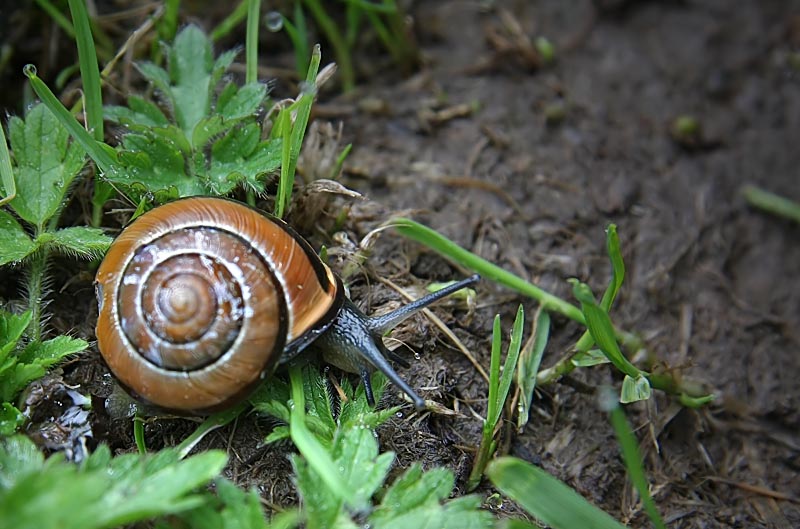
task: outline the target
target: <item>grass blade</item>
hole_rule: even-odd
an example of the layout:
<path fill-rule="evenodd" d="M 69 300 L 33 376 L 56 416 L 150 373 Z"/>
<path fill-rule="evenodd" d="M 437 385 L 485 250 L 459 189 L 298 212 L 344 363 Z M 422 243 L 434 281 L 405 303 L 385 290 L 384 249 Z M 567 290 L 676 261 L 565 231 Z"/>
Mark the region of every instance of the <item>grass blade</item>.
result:
<path fill-rule="evenodd" d="M 581 324 L 585 324 L 584 316 L 579 308 L 553 295 L 515 275 L 466 250 L 430 228 L 406 218 L 395 218 L 389 222 L 400 234 L 425 245 L 444 256 L 473 270 L 485 278 L 490 279 L 537 300 L 545 310 L 557 312 Z"/>
<path fill-rule="evenodd" d="M 23 72 L 27 76 L 34 91 L 47 107 L 67 129 L 73 137 L 84 149 L 95 162 L 102 172 L 109 172 L 114 162 L 112 155 L 107 151 L 112 149 L 104 144 L 95 140 L 63 105 L 47 86 L 38 76 L 34 65 L 29 64 L 24 67 Z"/>
<path fill-rule="evenodd" d="M 794 221 L 800 224 L 800 204 L 793 201 L 754 186 L 745 186 L 742 190 L 742 194 L 748 203 L 758 208 L 768 212 Z"/>
<path fill-rule="evenodd" d="M 549 338 L 550 320 L 548 312 L 540 308 L 535 316 L 532 335 L 530 339 L 522 351 L 516 372 L 517 376 L 517 385 L 520 389 L 520 398 L 518 412 L 517 426 L 520 431 L 527 424 L 538 372 L 543 354 Z"/>
<path fill-rule="evenodd" d="M 618 403 L 613 388 L 603 388 L 600 398 L 602 407 L 609 412 L 609 417 L 616 434 L 624 462 L 632 483 L 637 490 L 646 511 L 654 526 L 658 529 L 667 529 L 649 492 L 649 486 L 640 452 L 638 443 L 626 419 L 624 412 Z"/>
<path fill-rule="evenodd" d="M 498 490 L 518 503 L 530 514 L 542 522 L 556 529 L 624 529 L 624 526 L 600 509 L 590 503 L 571 488 L 543 470 L 515 457 L 502 457 L 492 462 L 487 469 L 487 475 Z"/>

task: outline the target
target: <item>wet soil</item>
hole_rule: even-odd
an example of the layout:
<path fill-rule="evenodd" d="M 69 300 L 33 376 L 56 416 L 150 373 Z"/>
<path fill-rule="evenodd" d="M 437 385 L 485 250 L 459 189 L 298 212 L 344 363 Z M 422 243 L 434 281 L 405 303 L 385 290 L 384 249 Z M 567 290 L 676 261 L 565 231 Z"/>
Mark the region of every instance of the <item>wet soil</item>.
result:
<path fill-rule="evenodd" d="M 612 222 L 618 226 L 628 273 L 612 315 L 618 326 L 641 335 L 648 347 L 648 362 L 713 388 L 718 400 L 699 410 L 684 409 L 664 393 L 626 408 L 640 440 L 655 500 L 671 527 L 800 527 L 800 382 L 800 226 L 748 207 L 740 194 L 743 184 L 754 184 L 800 201 L 800 59 L 800 1 L 603 1 L 573 0 L 557 2 L 420 2 L 411 9 L 425 64 L 411 78 L 401 78 L 384 64 L 358 63 L 365 79 L 353 95 L 322 94 L 316 121 L 342 122 L 343 143 L 353 143 L 341 182 L 365 195 L 362 201 L 336 201 L 327 206 L 334 217 L 346 203 L 350 210 L 347 233 L 354 242 L 399 212 L 428 224 L 461 245 L 564 298 L 572 300 L 567 279 L 576 276 L 601 292 L 610 276 L 603 229 Z M 578 370 L 566 380 L 538 389 L 531 421 L 521 433 L 506 431 L 507 451 L 541 466 L 632 527 L 649 526 L 625 475 L 612 430 L 593 393 L 599 385 L 620 385 L 620 376 L 603 366 Z M 397 470 L 416 460 L 454 468 L 462 492 L 481 427 L 474 415 L 485 413 L 486 384 L 470 363 L 421 320 L 399 334 L 421 357 L 403 375 L 427 397 L 462 412 L 456 417 L 405 412 L 378 431 L 383 449 L 397 452 Z M 208 437 L 203 446 L 227 447 L 231 454 L 230 476 L 244 485 L 258 487 L 269 505 L 296 502 L 287 457 L 290 447 L 260 445 L 272 423 L 249 415 Z M 463 271 L 389 232 L 380 236 L 364 269 L 353 277 L 352 296 L 372 310 L 398 297 L 374 279 L 382 276 L 407 286 L 462 276 Z M 486 366 L 492 316 L 499 311 L 507 329 L 519 302 L 533 315 L 535 303 L 485 281 L 479 287 L 479 307 L 472 318 L 445 308 L 437 311 Z M 91 274 L 72 279 L 56 277 L 51 325 L 60 331 L 79 328 L 92 338 Z M 68 381 L 84 381 L 95 395 L 108 396 L 111 383 L 94 351 L 64 368 Z M 552 365 L 567 352 L 581 332 L 577 325 L 557 316 L 542 366 Z M 146 432 L 151 447 L 175 444 L 192 430 L 192 422 L 180 420 L 152 422 Z M 513 21 L 528 39 L 544 35 L 556 45 L 556 62 L 547 66 L 526 58 Z M 120 451 L 133 447 L 129 424 L 98 415 L 98 437 Z M 673 125 L 680 116 L 692 116 L 700 127 L 689 135 L 675 132 Z M 383 405 L 400 402 L 389 390 Z M 86 302 L 75 312 L 73 296 Z M 515 512 L 507 502 L 495 510 Z M 313 172 L 307 160 L 300 172 Z"/>

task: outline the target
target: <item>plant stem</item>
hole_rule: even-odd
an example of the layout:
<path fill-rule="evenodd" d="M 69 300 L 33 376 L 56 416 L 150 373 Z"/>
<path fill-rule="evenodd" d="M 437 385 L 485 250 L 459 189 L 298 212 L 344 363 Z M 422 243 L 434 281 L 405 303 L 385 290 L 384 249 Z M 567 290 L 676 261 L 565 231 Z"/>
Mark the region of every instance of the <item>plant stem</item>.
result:
<path fill-rule="evenodd" d="M 49 255 L 50 252 L 46 249 L 40 249 L 31 256 L 28 272 L 27 288 L 28 305 L 32 315 L 27 334 L 30 340 L 36 342 L 40 341 L 42 332 L 41 323 L 43 308 L 43 301 L 42 296 L 44 277 L 48 265 Z"/>

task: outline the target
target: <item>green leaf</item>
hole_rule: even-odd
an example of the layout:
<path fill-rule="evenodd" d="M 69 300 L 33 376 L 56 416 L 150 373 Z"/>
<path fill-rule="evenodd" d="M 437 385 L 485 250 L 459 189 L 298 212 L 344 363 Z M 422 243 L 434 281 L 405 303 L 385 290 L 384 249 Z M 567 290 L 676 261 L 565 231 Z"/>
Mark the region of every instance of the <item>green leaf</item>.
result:
<path fill-rule="evenodd" d="M 27 345 L 19 355 L 18 360 L 23 363 L 36 363 L 43 366 L 48 367 L 56 363 L 67 356 L 83 351 L 88 347 L 88 342 L 82 339 L 74 338 L 62 335 L 42 342 L 33 342 Z"/>
<path fill-rule="evenodd" d="M 77 143 L 69 141 L 69 134 L 56 117 L 43 104 L 37 104 L 28 111 L 24 121 L 15 117 L 10 119 L 9 128 L 11 146 L 14 153 L 17 196 L 9 203 L 21 218 L 40 228 L 52 217 L 61 206 L 71 183 L 83 166 L 85 153 Z"/>
<path fill-rule="evenodd" d="M 170 89 L 175 103 L 175 120 L 190 138 L 196 124 L 207 114 L 210 108 L 211 82 L 211 77 L 213 61 L 210 41 L 203 31 L 195 25 L 189 25 L 178 34 L 169 52 L 169 73 L 173 84 Z"/>
<path fill-rule="evenodd" d="M 605 292 L 601 301 L 600 306 L 607 312 L 609 312 L 612 304 L 622 285 L 625 275 L 625 268 L 623 259 L 621 253 L 620 242 L 617 232 L 616 225 L 612 224 L 607 227 L 607 249 L 612 266 L 612 279 Z"/>
<path fill-rule="evenodd" d="M 96 259 L 105 254 L 113 239 L 103 233 L 102 229 L 79 226 L 74 227 L 64 228 L 53 233 L 54 238 L 52 242 L 56 250 L 68 255 L 78 257 L 85 259 Z"/>
<path fill-rule="evenodd" d="M 44 464 L 44 456 L 27 436 L 18 435 L 0 440 L 0 491 L 6 491 L 13 487 L 18 481 L 33 473 L 39 472 Z"/>
<path fill-rule="evenodd" d="M 344 478 L 354 490 L 355 505 L 369 505 L 371 497 L 383 483 L 394 459 L 394 452 L 388 452 L 379 454 L 377 441 L 373 430 L 369 428 L 356 428 L 344 429 L 343 434 L 338 437 L 333 449 L 334 461 L 343 472 Z"/>
<path fill-rule="evenodd" d="M 234 94 L 227 95 L 223 100 L 222 95 L 218 100 L 217 112 L 224 118 L 229 120 L 241 118 L 252 115 L 255 113 L 265 100 L 267 93 L 267 89 L 266 85 L 259 83 L 248 83 L 243 86 Z"/>
<path fill-rule="evenodd" d="M 493 518 L 490 513 L 480 510 L 480 499 L 475 496 L 463 496 L 443 504 L 439 503 L 449 496 L 454 484 L 453 474 L 448 469 L 438 468 L 423 473 L 419 463 L 415 463 L 401 476 L 389 488 L 380 504 L 369 518 L 370 526 L 379 529 L 398 529 L 412 527 L 419 529 L 436 528 L 469 529 L 488 528 L 493 526 Z"/>
<path fill-rule="evenodd" d="M 623 381 L 620 398 L 620 402 L 624 404 L 650 399 L 651 394 L 651 388 L 650 383 L 646 377 L 641 375 L 635 378 L 628 375 L 626 375 Z"/>
<path fill-rule="evenodd" d="M 520 431 L 527 424 L 538 372 L 545 349 L 549 339 L 550 319 L 547 311 L 539 309 L 535 318 L 532 338 L 523 349 L 518 362 L 517 375 L 517 384 L 520 389 L 520 396 L 517 426 Z"/>
<path fill-rule="evenodd" d="M 0 437 L 12 435 L 17 429 L 20 426 L 25 422 L 26 418 L 17 408 L 8 402 L 4 402 L 0 408 Z M 0 461 L 0 467 L 4 464 Z M 0 490 L 2 490 L 1 485 Z"/>
<path fill-rule="evenodd" d="M 138 96 L 131 95 L 127 100 L 127 106 L 108 106 L 104 109 L 106 119 L 128 126 L 153 127 L 165 127 L 169 125 L 169 121 L 160 109 L 153 103 Z"/>
<path fill-rule="evenodd" d="M 269 528 L 262 509 L 259 496 L 255 490 L 247 492 L 242 490 L 226 479 L 219 478 L 215 480 L 216 497 L 197 508 L 179 514 L 178 517 L 186 522 L 188 527 L 195 529 L 265 529 Z"/>
<path fill-rule="evenodd" d="M 205 504 L 208 500 L 206 493 L 198 494 L 191 492 L 217 475 L 225 465 L 226 457 L 221 451 L 211 451 L 179 461 L 174 450 L 167 450 L 151 455 L 128 454 L 112 459 L 107 447 L 101 447 L 79 467 L 53 457 L 43 465 L 39 452 L 32 453 L 30 441 L 18 441 L 13 446 L 7 441 L 0 449 L 0 482 L 6 486 L 5 493 L 0 495 L 0 519 L 11 527 L 26 527 L 72 529 L 91 529 L 110 528 L 183 511 Z"/>
<path fill-rule="evenodd" d="M 492 462 L 487 469 L 487 474 L 496 488 L 504 494 L 521 505 L 529 514 L 555 529 L 624 529 L 622 525 L 606 513 L 590 503 L 565 484 L 548 474 L 543 470 L 517 458 L 509 457 L 501 457 Z"/>
<path fill-rule="evenodd" d="M 587 327 L 596 343 L 614 365 L 622 372 L 634 378 L 638 377 L 642 372 L 632 364 L 628 360 L 622 353 L 617 343 L 613 326 L 608 313 L 597 304 L 589 286 L 576 280 L 570 280 L 573 284 L 573 294 L 580 301 Z"/>
<path fill-rule="evenodd" d="M 609 363 L 610 361 L 602 351 L 598 349 L 592 349 L 588 351 L 577 353 L 571 360 L 572 364 L 578 367 L 589 367 L 602 364 Z"/>
<path fill-rule="evenodd" d="M 45 368 L 39 364 L 24 364 L 15 362 L 12 358 L 8 358 L 0 370 L 0 402 L 9 402 L 13 400 L 19 392 L 27 386 L 32 381 L 42 377 L 45 373 Z"/>
<path fill-rule="evenodd" d="M 8 202 L 16 196 L 16 188 L 11 161 L 4 129 L 0 123 L 0 186 L 5 196 L 0 196 L 0 207 Z"/>
<path fill-rule="evenodd" d="M 30 323 L 32 316 L 31 310 L 20 315 L 0 310 L 0 366 L 9 353 L 15 348 L 23 333 Z"/>
<path fill-rule="evenodd" d="M 36 250 L 36 245 L 16 219 L 10 214 L 4 211 L 0 210 L 0 266 L 10 263 L 17 262 L 31 254 Z"/>

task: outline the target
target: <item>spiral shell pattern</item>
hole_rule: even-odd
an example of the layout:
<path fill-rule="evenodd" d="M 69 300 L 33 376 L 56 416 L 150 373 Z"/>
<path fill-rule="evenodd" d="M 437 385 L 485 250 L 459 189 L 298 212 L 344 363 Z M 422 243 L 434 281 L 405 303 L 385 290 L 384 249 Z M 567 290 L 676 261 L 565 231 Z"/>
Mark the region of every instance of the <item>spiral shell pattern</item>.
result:
<path fill-rule="evenodd" d="M 97 273 L 96 284 L 99 307 L 97 330 L 98 346 L 106 362 L 121 384 L 138 398 L 165 409 L 181 413 L 203 413 L 224 408 L 244 398 L 275 366 L 286 349 L 300 349 L 313 339 L 339 308 L 342 296 L 335 277 L 304 241 L 282 222 L 241 204 L 225 199 L 199 197 L 176 201 L 151 210 L 131 223 L 114 242 Z"/>

